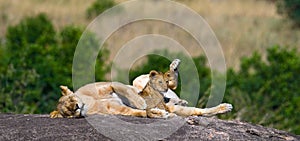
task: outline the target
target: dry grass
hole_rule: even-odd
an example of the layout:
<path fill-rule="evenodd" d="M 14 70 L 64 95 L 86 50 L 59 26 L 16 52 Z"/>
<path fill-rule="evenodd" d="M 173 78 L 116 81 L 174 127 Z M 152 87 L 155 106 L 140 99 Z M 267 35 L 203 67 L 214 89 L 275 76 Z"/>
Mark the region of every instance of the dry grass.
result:
<path fill-rule="evenodd" d="M 222 45 L 228 67 L 229 66 L 237 67 L 239 63 L 239 58 L 242 56 L 248 56 L 254 51 L 258 51 L 264 53 L 266 48 L 277 44 L 280 45 L 294 46 L 300 48 L 300 41 L 298 40 L 300 36 L 300 31 L 291 29 L 290 23 L 283 20 L 282 17 L 277 14 L 275 4 L 262 0 L 211 0 L 180 0 L 203 16 L 211 26 Z"/>
<path fill-rule="evenodd" d="M 59 28 L 63 26 L 71 24 L 82 25 L 86 25 L 90 22 L 85 18 L 85 11 L 88 6 L 94 1 L 92 0 L 0 0 L 0 26 L 1 30 L 0 37 L 3 37 L 3 33 L 4 33 L 7 26 L 18 23 L 21 19 L 27 16 L 31 16 L 36 15 L 39 13 L 46 13 L 53 22 L 56 28 Z"/>
<path fill-rule="evenodd" d="M 264 53 L 266 48 L 276 44 L 300 47 L 300 30 L 292 30 L 289 23 L 282 19 L 276 12 L 275 4 L 260 0 L 182 0 L 176 0 L 188 6 L 203 16 L 214 31 L 222 46 L 226 58 L 227 66 L 234 67 L 238 67 L 240 56 L 250 55 L 254 50 Z M 28 0 L 24 1 L 18 0 L 0 0 L 0 31 L 1 29 L 0 37 L 3 37 L 7 25 L 14 24 L 18 22 L 22 17 L 27 16 L 34 15 L 41 12 L 47 13 L 54 22 L 55 27 L 59 28 L 69 24 L 74 24 L 84 26 L 86 26 L 90 21 L 85 18 L 85 10 L 94 0 L 87 0 L 83 1 L 75 0 Z M 116 52 L 123 44 L 137 36 L 149 33 L 156 33 L 166 35 L 178 41 L 190 51 L 192 55 L 197 55 L 203 52 L 194 50 L 198 48 L 198 44 L 190 38 L 189 34 L 182 30 L 172 25 L 150 21 L 146 21 L 144 22 L 139 22 L 127 25 L 115 33 L 107 40 L 107 44 L 110 46 L 111 52 Z M 127 0 L 116 0 L 119 3 Z M 115 56 L 112 54 L 111 59 Z"/>

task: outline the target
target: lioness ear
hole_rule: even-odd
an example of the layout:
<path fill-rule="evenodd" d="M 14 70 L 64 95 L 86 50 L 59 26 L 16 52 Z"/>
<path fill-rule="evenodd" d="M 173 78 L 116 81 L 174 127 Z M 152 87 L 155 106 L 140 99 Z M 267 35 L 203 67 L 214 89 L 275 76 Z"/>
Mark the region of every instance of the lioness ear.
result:
<path fill-rule="evenodd" d="M 67 86 L 60 86 L 61 92 L 63 96 L 68 95 L 74 93 L 70 90 L 69 90 Z"/>
<path fill-rule="evenodd" d="M 149 77 L 154 77 L 158 74 L 159 74 L 157 71 L 153 70 L 151 72 L 150 70 Z"/>

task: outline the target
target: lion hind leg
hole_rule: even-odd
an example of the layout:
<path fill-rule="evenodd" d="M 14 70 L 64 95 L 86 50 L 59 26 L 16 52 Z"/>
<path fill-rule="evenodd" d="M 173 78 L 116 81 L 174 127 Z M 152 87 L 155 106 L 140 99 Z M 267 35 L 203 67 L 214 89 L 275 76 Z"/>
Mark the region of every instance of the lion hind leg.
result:
<path fill-rule="evenodd" d="M 231 104 L 223 103 L 219 105 L 214 107 L 201 109 L 201 108 L 190 107 L 186 107 L 178 105 L 167 105 L 170 112 L 174 113 L 181 116 L 190 116 L 194 115 L 199 116 L 213 116 L 219 114 L 225 113 L 231 111 L 233 107 Z"/>
<path fill-rule="evenodd" d="M 130 104 L 131 104 L 135 107 L 139 109 L 146 109 L 147 105 L 144 99 L 138 95 L 138 92 L 132 88 L 128 86 L 118 82 L 112 82 L 111 87 L 112 87 L 114 92 L 121 95 L 125 97 L 129 100 Z"/>
<path fill-rule="evenodd" d="M 213 116 L 219 114 L 221 114 L 231 111 L 233 107 L 231 104 L 225 103 L 221 103 L 223 104 L 220 104 L 217 106 L 209 108 L 202 109 L 198 109 L 202 111 L 201 112 L 202 116 Z"/>

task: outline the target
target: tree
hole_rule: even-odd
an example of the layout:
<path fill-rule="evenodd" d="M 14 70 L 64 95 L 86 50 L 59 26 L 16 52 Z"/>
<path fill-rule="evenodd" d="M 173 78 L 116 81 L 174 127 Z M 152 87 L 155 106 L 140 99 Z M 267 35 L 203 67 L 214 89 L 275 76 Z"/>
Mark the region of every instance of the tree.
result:
<path fill-rule="evenodd" d="M 299 118 L 300 114 L 299 106 L 300 98 L 300 87 L 299 89 L 300 82 L 300 78 L 298 74 L 300 71 L 300 58 L 296 49 L 289 50 L 285 48 L 277 46 L 267 49 L 267 60 L 264 62 L 260 54 L 256 52 L 251 57 L 242 59 L 240 69 L 239 71 L 233 71 L 232 69 L 228 71 L 227 92 L 225 96 L 226 101 L 233 103 L 237 114 L 233 117 L 239 119 L 274 127 L 280 129 L 284 129 L 299 134 L 300 130 L 299 126 L 294 126 L 300 122 Z"/>
<path fill-rule="evenodd" d="M 8 27 L 6 38 L 7 41 L 3 48 L 0 49 L 0 54 L 5 54 L 0 61 L 1 68 L 0 81 L 1 86 L 0 91 L 0 106 L 1 112 L 28 113 L 48 113 L 56 107 L 57 101 L 60 96 L 59 85 L 66 85 L 72 88 L 72 71 L 73 55 L 78 41 L 83 31 L 79 28 L 74 26 L 66 26 L 59 34 L 55 31 L 51 22 L 45 14 L 40 14 L 34 17 L 28 17 L 24 19 L 17 25 Z M 107 54 L 99 54 L 98 57 L 96 73 L 98 74 L 96 80 L 104 80 L 104 76 L 107 70 L 106 64 L 104 63 L 108 56 Z M 98 47 L 98 43 L 94 35 L 90 34 L 89 42 L 84 42 L 89 46 Z"/>
<path fill-rule="evenodd" d="M 87 18 L 93 18 L 97 16 L 106 10 L 114 6 L 115 4 L 116 3 L 112 0 L 96 0 L 86 11 Z"/>

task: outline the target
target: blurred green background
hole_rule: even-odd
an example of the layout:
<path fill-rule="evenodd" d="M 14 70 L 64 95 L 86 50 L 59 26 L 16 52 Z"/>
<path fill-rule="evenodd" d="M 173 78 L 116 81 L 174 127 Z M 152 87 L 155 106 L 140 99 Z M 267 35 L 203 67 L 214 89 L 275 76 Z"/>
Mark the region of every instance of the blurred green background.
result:
<path fill-rule="evenodd" d="M 222 46 L 227 64 L 227 79 L 225 96 L 223 102 L 233 103 L 234 109 L 231 113 L 219 116 L 224 119 L 233 119 L 250 122 L 291 132 L 296 134 L 300 134 L 300 55 L 299 51 L 300 45 L 300 0 L 256 0 L 242 1 L 236 0 L 220 1 L 176 0 L 188 6 L 205 18 L 214 31 Z M 60 95 L 59 85 L 68 85 L 72 90 L 72 67 L 74 51 L 85 26 L 96 16 L 107 9 L 125 0 L 90 0 L 84 1 L 60 0 L 42 0 L 12 1 L 0 0 L 0 35 L 1 39 L 0 50 L 0 113 L 41 113 L 46 114 L 53 110 Z M 106 41 L 106 50 L 98 55 L 96 67 L 96 81 L 107 81 L 107 76 L 110 72 L 112 53 L 116 44 L 122 44 L 135 36 L 147 33 L 159 33 L 167 35 L 171 34 L 160 30 L 168 26 L 167 30 L 173 26 L 156 24 L 158 25 L 135 34 L 126 29 L 122 29 Z M 196 65 L 201 85 L 197 107 L 205 107 L 211 88 L 211 72 L 203 52 L 194 51 L 193 60 Z M 168 68 L 170 60 L 156 55 L 150 55 L 145 57 L 143 61 L 131 69 L 129 77 L 131 81 L 138 75 L 147 73 L 153 69 L 164 71 Z M 188 46 L 188 50 L 194 50 L 196 45 L 188 40 L 186 33 L 177 30 L 176 37 L 183 45 Z M 182 60 L 180 70 L 190 70 L 184 62 L 190 58 L 180 53 L 172 53 L 162 50 L 165 54 Z M 92 33 L 91 38 L 86 44 L 90 46 L 98 46 L 97 41 L 93 40 Z M 146 21 L 143 26 L 152 25 Z M 127 28 L 142 25 L 128 25 Z M 175 91 L 180 95 L 180 87 Z M 192 85 L 187 83 L 183 85 Z"/>

